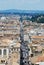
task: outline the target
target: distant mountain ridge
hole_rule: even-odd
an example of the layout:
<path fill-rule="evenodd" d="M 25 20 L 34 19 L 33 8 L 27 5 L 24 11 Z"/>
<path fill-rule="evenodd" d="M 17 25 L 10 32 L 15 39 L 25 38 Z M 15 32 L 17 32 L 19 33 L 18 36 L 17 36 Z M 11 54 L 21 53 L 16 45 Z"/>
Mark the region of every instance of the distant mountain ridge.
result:
<path fill-rule="evenodd" d="M 20 10 L 14 9 L 11 9 L 7 10 L 0 10 L 0 13 L 40 13 L 44 14 L 44 10 Z"/>

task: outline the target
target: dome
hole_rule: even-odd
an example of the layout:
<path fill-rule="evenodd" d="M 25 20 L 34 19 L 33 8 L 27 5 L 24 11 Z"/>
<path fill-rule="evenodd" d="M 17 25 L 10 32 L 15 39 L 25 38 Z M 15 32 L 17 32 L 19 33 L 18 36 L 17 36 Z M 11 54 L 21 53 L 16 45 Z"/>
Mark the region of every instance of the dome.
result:
<path fill-rule="evenodd" d="M 12 42 L 11 40 L 10 46 L 14 46 L 16 43 L 14 39 Z"/>
<path fill-rule="evenodd" d="M 36 32 L 33 30 L 31 30 L 30 33 L 32 33 L 32 34 Z"/>
<path fill-rule="evenodd" d="M 6 20 L 6 17 L 1 17 L 1 20 Z"/>

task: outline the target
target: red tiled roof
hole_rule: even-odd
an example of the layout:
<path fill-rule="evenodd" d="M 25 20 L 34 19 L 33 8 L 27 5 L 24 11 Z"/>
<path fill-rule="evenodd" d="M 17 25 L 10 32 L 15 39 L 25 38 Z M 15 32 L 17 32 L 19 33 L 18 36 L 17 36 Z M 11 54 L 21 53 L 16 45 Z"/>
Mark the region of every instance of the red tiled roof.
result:
<path fill-rule="evenodd" d="M 44 56 L 40 56 L 37 58 L 37 62 L 43 62 L 44 60 Z"/>
<path fill-rule="evenodd" d="M 32 38 L 42 38 L 40 39 L 44 38 L 44 36 L 39 36 L 35 35 L 37 36 L 32 36 Z"/>

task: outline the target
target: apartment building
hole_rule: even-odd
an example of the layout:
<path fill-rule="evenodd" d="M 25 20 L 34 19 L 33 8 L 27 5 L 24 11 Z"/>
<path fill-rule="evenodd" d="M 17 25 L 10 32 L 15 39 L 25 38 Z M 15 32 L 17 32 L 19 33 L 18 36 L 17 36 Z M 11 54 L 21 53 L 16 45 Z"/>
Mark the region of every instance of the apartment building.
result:
<path fill-rule="evenodd" d="M 16 19 L 10 18 L 12 17 L 6 18 L 7 17 L 2 17 L 0 20 L 0 65 L 15 65 L 13 64 L 19 65 L 20 63 L 20 25 L 19 20 L 15 18 Z"/>

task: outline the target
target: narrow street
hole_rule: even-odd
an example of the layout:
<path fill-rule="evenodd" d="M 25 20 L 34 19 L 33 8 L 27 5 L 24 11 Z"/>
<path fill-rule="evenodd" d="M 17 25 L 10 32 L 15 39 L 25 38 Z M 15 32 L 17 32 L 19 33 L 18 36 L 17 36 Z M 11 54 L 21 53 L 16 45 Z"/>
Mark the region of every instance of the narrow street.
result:
<path fill-rule="evenodd" d="M 25 43 L 24 38 L 24 34 L 22 21 L 21 20 L 20 27 L 20 34 L 21 32 L 20 37 L 21 42 L 20 53 L 20 65 L 30 65 L 29 62 L 29 53 L 28 48 L 28 44 Z"/>

